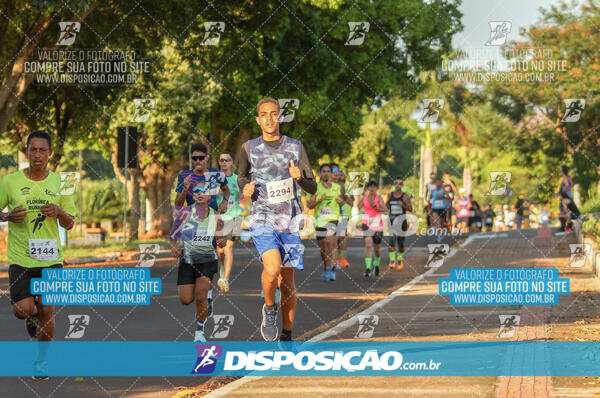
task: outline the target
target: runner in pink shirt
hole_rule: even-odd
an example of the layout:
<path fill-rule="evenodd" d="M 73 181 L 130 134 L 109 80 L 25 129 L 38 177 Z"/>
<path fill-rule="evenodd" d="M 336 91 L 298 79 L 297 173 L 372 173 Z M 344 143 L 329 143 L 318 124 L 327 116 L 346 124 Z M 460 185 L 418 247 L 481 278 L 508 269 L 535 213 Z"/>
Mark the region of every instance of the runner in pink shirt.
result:
<path fill-rule="evenodd" d="M 470 198 L 466 197 L 464 188 L 460 188 L 459 192 L 459 196 L 456 201 L 455 207 L 457 214 L 457 226 L 460 233 L 466 233 L 470 214 L 469 210 L 471 206 L 471 202 Z"/>
<path fill-rule="evenodd" d="M 376 193 L 377 185 L 375 181 L 370 181 L 367 186 L 368 192 L 359 203 L 359 207 L 363 209 L 362 227 L 365 240 L 365 250 L 364 254 L 366 267 L 365 273 L 365 277 L 370 277 L 371 271 L 371 265 L 374 265 L 374 274 L 377 276 L 379 272 L 381 244 L 383 237 L 383 228 L 384 224 L 382 215 L 389 212 L 382 197 Z M 375 252 L 374 261 L 372 256 L 373 248 Z"/>

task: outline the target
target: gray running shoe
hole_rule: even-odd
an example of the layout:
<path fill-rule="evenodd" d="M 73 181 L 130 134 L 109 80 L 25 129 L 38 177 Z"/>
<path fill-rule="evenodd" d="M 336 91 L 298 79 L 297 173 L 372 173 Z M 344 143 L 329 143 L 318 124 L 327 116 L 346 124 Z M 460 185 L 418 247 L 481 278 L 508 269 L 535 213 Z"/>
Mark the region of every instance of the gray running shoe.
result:
<path fill-rule="evenodd" d="M 278 339 L 277 316 L 278 309 L 276 304 L 274 310 L 268 310 L 264 303 L 262 309 L 262 313 L 261 334 L 265 341 L 274 341 Z"/>

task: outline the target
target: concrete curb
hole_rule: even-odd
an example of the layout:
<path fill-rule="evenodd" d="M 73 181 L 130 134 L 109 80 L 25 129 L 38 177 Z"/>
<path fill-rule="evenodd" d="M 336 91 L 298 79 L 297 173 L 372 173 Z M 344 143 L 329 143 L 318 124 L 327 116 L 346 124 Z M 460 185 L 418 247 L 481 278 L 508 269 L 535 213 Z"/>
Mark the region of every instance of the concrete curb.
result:
<path fill-rule="evenodd" d="M 359 315 L 367 315 L 371 314 L 404 292 L 412 288 L 418 282 L 436 271 L 438 268 L 431 268 L 424 273 L 417 276 L 406 284 L 392 292 L 388 296 L 369 307 L 360 313 L 356 314 L 340 323 L 328 330 L 319 334 L 308 340 L 310 342 L 315 341 L 320 341 L 338 334 L 342 331 L 353 325 L 357 322 Z M 259 380 L 265 376 L 245 376 L 203 396 L 206 398 L 212 398 L 227 397 L 233 391 L 251 381 Z M 474 238 L 474 234 L 470 234 L 466 240 L 458 246 L 462 248 L 469 244 Z M 458 250 L 452 248 L 449 253 L 447 258 L 454 256 Z"/>

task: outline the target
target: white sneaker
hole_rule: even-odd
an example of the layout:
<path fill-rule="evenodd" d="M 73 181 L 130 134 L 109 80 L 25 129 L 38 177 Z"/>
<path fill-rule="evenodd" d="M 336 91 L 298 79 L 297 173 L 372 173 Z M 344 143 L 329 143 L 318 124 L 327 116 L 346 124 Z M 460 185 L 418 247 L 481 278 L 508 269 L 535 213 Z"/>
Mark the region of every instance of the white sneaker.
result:
<path fill-rule="evenodd" d="M 202 330 L 196 330 L 195 333 L 194 338 L 194 342 L 206 342 L 207 340 L 204 334 L 204 331 Z"/>

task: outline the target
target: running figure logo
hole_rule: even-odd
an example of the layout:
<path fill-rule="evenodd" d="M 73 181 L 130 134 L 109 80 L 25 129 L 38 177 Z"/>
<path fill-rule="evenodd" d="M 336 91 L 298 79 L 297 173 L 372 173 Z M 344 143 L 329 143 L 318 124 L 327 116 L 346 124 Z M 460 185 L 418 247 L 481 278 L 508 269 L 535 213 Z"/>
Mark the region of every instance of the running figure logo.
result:
<path fill-rule="evenodd" d="M 79 33 L 81 24 L 78 22 L 59 22 L 60 29 L 60 33 L 58 41 L 56 43 L 57 46 L 68 46 L 73 44 L 76 38 L 77 33 Z"/>
<path fill-rule="evenodd" d="M 291 98 L 284 98 L 282 99 L 278 99 L 280 110 L 279 117 L 281 123 L 285 123 L 293 121 L 296 112 L 299 108 L 300 103 L 299 99 Z"/>
<path fill-rule="evenodd" d="M 205 30 L 204 37 L 200 45 L 209 45 L 213 46 L 218 45 L 221 35 L 225 29 L 225 22 L 204 22 L 204 26 Z"/>
<path fill-rule="evenodd" d="M 564 99 L 566 110 L 562 119 L 561 118 L 561 122 L 565 123 L 578 122 L 586 105 L 586 99 Z"/>
<path fill-rule="evenodd" d="M 498 196 L 505 195 L 508 188 L 508 184 L 510 183 L 512 174 L 509 172 L 502 171 L 500 172 L 490 172 L 490 187 L 486 195 Z"/>
<path fill-rule="evenodd" d="M 369 179 L 370 174 L 367 172 L 348 172 L 348 183 L 349 187 L 348 191 L 354 196 L 359 196 L 363 194 L 364 190 Z"/>
<path fill-rule="evenodd" d="M 71 338 L 75 339 L 83 337 L 86 327 L 89 326 L 90 316 L 88 315 L 68 315 L 69 321 L 69 329 L 65 337 L 66 338 Z"/>
<path fill-rule="evenodd" d="M 573 268 L 580 268 L 584 266 L 586 262 L 587 258 L 591 253 L 591 245 L 586 243 L 587 244 L 569 244 L 570 250 L 570 258 L 568 263 L 568 267 Z"/>
<path fill-rule="evenodd" d="M 345 44 L 347 46 L 362 45 L 366 37 L 366 33 L 369 32 L 370 26 L 370 22 L 348 22 L 350 32 L 347 40 Z"/>
<path fill-rule="evenodd" d="M 499 315 L 500 321 L 500 328 L 496 338 L 503 339 L 509 339 L 513 337 L 516 331 L 516 327 L 520 324 L 520 315 Z"/>
<path fill-rule="evenodd" d="M 423 112 L 420 119 L 420 122 L 428 123 L 434 123 L 438 120 L 440 112 L 444 106 L 444 100 L 440 99 L 423 99 L 421 102 L 423 108 Z"/>
<path fill-rule="evenodd" d="M 379 318 L 378 315 L 357 315 L 358 319 L 358 330 L 354 337 L 355 338 L 371 338 L 375 329 L 379 322 Z"/>
<path fill-rule="evenodd" d="M 234 315 L 213 315 L 214 323 L 215 323 L 214 328 L 209 338 L 219 339 L 223 339 L 228 337 L 230 330 L 233 325 L 234 321 Z"/>
<path fill-rule="evenodd" d="M 490 30 L 490 39 L 484 44 L 487 46 L 499 46 L 505 44 L 512 27 L 512 23 L 508 21 L 498 21 L 496 22 L 489 22 Z"/>
<path fill-rule="evenodd" d="M 32 233 L 35 233 L 38 229 L 41 230 L 43 224 L 42 224 L 46 217 L 44 214 L 40 213 L 39 213 L 37 217 L 33 220 L 30 222 L 35 225 L 33 227 Z"/>
<path fill-rule="evenodd" d="M 428 249 L 429 255 L 427 261 L 425 265 L 426 268 L 436 268 L 441 266 L 449 252 L 449 244 L 444 244 L 439 243 L 437 244 L 428 244 Z"/>
<path fill-rule="evenodd" d="M 59 188 L 56 195 L 63 196 L 70 196 L 74 194 L 77 185 L 80 181 L 80 172 L 60 172 L 60 179 L 61 179 Z"/>
<path fill-rule="evenodd" d="M 215 369 L 217 364 L 217 358 L 220 358 L 222 355 L 222 346 L 218 344 L 203 344 L 201 345 L 196 345 L 197 355 L 198 355 L 196 365 L 190 374 L 208 374 L 213 373 Z"/>
<path fill-rule="evenodd" d="M 155 108 L 155 104 L 156 100 L 152 98 L 134 98 L 134 104 L 135 110 L 132 119 L 129 121 L 132 123 L 143 123 L 147 122 L 150 116 L 151 110 Z"/>
<path fill-rule="evenodd" d="M 302 261 L 303 257 L 304 250 L 305 248 L 303 244 L 295 244 L 284 243 L 283 246 L 284 251 L 284 255 L 282 261 L 282 267 L 294 267 L 298 266 L 298 263 Z"/>
<path fill-rule="evenodd" d="M 224 173 L 220 171 L 208 171 L 204 173 L 204 179 L 206 183 L 206 187 L 208 190 L 208 194 L 212 196 L 213 195 L 219 195 L 220 191 L 221 183 L 226 182 L 226 178 Z"/>
<path fill-rule="evenodd" d="M 140 256 L 138 262 L 134 267 L 142 267 L 144 268 L 153 266 L 158 255 L 160 251 L 160 244 L 139 244 Z"/>

